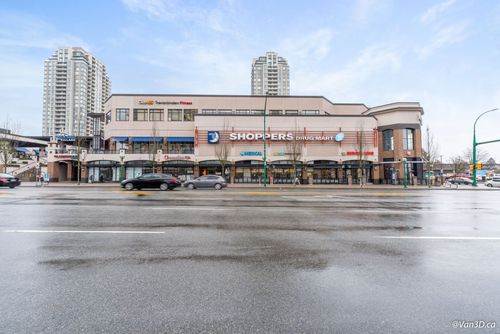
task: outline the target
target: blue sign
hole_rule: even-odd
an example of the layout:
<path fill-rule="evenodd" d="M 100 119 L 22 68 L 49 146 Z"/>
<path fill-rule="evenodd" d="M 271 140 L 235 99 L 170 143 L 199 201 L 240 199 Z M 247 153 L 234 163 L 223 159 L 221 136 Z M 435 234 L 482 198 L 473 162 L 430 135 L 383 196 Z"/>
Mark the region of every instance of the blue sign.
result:
<path fill-rule="evenodd" d="M 219 131 L 208 131 L 208 143 L 211 144 L 215 144 L 219 143 L 220 136 Z"/>
<path fill-rule="evenodd" d="M 77 138 L 73 135 L 65 134 L 60 134 L 55 136 L 57 141 L 70 142 L 74 142 L 76 139 Z"/>
<path fill-rule="evenodd" d="M 337 133 L 335 137 L 335 141 L 340 142 L 343 140 L 344 140 L 345 135 L 343 134 L 345 133 L 340 132 L 338 133 Z"/>
<path fill-rule="evenodd" d="M 243 151 L 239 153 L 241 154 L 239 155 L 244 156 L 262 156 L 262 152 L 258 151 Z"/>

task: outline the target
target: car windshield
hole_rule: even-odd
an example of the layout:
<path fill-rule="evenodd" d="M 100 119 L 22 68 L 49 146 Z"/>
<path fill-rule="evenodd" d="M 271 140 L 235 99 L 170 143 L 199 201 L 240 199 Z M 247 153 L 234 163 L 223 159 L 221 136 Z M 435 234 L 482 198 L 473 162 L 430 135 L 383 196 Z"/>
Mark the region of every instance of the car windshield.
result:
<path fill-rule="evenodd" d="M 0 177 L 5 178 L 9 178 L 14 176 L 7 174 L 6 174 L 0 174 Z"/>

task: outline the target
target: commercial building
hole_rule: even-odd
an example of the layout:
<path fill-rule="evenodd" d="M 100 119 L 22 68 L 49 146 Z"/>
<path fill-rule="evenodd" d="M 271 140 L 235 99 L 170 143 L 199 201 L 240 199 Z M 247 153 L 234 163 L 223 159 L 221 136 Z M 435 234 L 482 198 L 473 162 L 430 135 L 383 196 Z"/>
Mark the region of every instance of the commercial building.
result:
<path fill-rule="evenodd" d="M 59 48 L 54 54 L 45 61 L 44 70 L 43 130 L 43 136 L 53 136 L 62 133 L 72 135 L 100 135 L 99 118 L 94 122 L 90 115 L 104 112 L 104 101 L 110 95 L 111 85 L 104 65 L 91 54 L 80 47 Z"/>
<path fill-rule="evenodd" d="M 422 181 L 421 118 L 424 110 L 416 102 L 399 102 L 370 108 L 362 104 L 333 103 L 323 96 L 271 96 L 267 97 L 214 95 L 144 95 L 114 94 L 106 100 L 105 150 L 84 149 L 81 153 L 83 181 L 117 181 L 124 177 L 130 177 L 154 171 L 173 174 L 184 180 L 207 174 L 223 175 L 232 183 L 263 183 L 264 159 L 266 155 L 268 181 L 273 184 L 290 183 L 297 177 L 305 184 L 356 184 L 361 182 L 386 183 L 401 183 L 405 174 L 409 185 Z M 74 179 L 76 154 L 67 150 L 61 142 L 53 141 L 49 146 L 49 174 L 54 182 L 63 174 L 64 179 Z M 264 111 L 266 115 L 266 150 L 264 153 Z M 403 159 L 407 160 L 406 170 L 403 169 Z"/>
<path fill-rule="evenodd" d="M 289 67 L 287 61 L 274 52 L 266 52 L 266 55 L 253 59 L 252 66 L 251 89 L 251 95 L 273 95 L 286 96 L 290 95 L 290 88 Z"/>

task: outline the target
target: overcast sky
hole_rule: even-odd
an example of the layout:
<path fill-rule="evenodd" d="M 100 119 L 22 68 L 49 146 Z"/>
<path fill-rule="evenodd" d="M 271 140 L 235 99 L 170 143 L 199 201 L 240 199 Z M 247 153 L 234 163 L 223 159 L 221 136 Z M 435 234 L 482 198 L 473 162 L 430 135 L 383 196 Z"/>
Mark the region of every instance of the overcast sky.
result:
<path fill-rule="evenodd" d="M 0 122 L 8 116 L 21 122 L 23 134 L 41 135 L 43 87 L 43 62 L 60 46 L 81 46 L 91 52 L 107 66 L 114 93 L 250 94 L 250 72 L 252 59 L 269 51 L 276 51 L 290 62 L 291 95 L 322 95 L 336 103 L 361 102 L 370 107 L 398 101 L 417 101 L 424 107 L 424 127 L 429 126 L 437 139 L 444 159 L 463 152 L 471 144 L 473 120 L 483 111 L 500 107 L 500 0 L 397 1 L 393 0 L 323 1 L 246 1 L 242 0 L 206 1 L 132 0 L 52 1 L 3 0 L 0 4 Z M 500 139 L 500 111 L 485 115 L 478 124 L 478 140 Z M 500 160 L 500 143 L 483 146 L 496 160 Z"/>

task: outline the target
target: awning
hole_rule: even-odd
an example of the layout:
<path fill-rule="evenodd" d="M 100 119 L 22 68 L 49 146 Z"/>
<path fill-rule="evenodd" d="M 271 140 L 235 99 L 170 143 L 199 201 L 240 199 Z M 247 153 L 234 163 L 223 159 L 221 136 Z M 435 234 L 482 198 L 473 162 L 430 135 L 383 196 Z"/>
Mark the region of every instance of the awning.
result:
<path fill-rule="evenodd" d="M 28 153 L 29 155 L 30 151 L 29 150 L 23 147 L 17 147 L 15 148 L 17 152 Z"/>
<path fill-rule="evenodd" d="M 132 137 L 132 142 L 162 142 L 163 140 L 163 138 L 161 137 Z"/>
<path fill-rule="evenodd" d="M 167 137 L 167 142 L 185 142 L 194 143 L 194 137 Z"/>
<path fill-rule="evenodd" d="M 112 141 L 117 142 L 126 142 L 128 141 L 128 137 L 112 137 Z"/>

